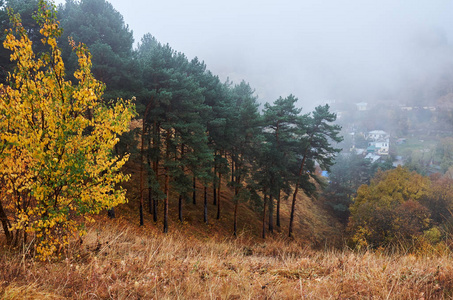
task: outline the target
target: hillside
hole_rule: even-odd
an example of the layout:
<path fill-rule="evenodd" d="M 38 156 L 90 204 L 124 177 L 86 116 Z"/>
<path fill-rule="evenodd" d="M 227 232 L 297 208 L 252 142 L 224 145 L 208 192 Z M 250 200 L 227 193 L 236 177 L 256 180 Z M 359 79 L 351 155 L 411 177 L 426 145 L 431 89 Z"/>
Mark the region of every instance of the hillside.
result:
<path fill-rule="evenodd" d="M 28 258 L 15 255 L 5 248 L 0 255 L 0 295 L 5 299 L 210 299 L 359 299 L 367 298 L 390 299 L 443 299 L 453 296 L 453 268 L 451 253 L 434 252 L 427 256 L 401 255 L 386 255 L 382 253 L 324 250 L 313 251 L 301 241 L 289 242 L 279 238 L 260 241 L 244 234 L 236 239 L 229 237 L 200 240 L 190 233 L 175 227 L 166 236 L 150 226 L 139 228 L 121 217 L 115 220 L 100 217 L 97 223 L 89 227 L 88 233 L 82 244 L 74 241 L 65 251 L 65 258 L 55 262 L 38 262 Z"/>
<path fill-rule="evenodd" d="M 157 224 L 153 224 L 151 216 L 146 212 L 144 227 L 139 226 L 137 194 L 138 174 L 136 166 L 132 161 L 125 169 L 133 175 L 127 186 L 129 202 L 116 208 L 116 219 L 110 219 L 105 214 L 95 217 L 96 222 L 88 226 L 88 233 L 82 240 L 74 239 L 63 252 L 61 258 L 53 261 L 39 262 L 26 255 L 17 255 L 18 250 L 2 246 L 0 257 L 0 294 L 3 299 L 210 299 L 356 299 L 366 298 L 407 299 L 444 299 L 453 296 L 453 260 L 451 252 L 445 248 L 428 246 L 417 254 L 396 254 L 380 250 L 373 252 L 360 252 L 329 247 L 342 239 L 339 225 L 329 223 L 333 218 L 329 217 L 319 201 L 303 196 L 298 199 L 295 239 L 286 239 L 289 210 L 289 201 L 282 201 L 282 229 L 265 240 L 261 239 L 261 215 L 249 208 L 246 203 L 241 204 L 239 219 L 239 235 L 235 239 L 231 233 L 232 216 L 231 189 L 224 185 L 223 212 L 220 220 L 215 220 L 215 207 L 209 203 L 209 225 L 203 223 L 201 185 L 197 186 L 198 204 L 184 203 L 184 224 L 178 222 L 176 197 L 171 197 L 169 233 L 162 233 L 161 215 Z M 207 197 L 212 199 L 211 190 Z"/>
<path fill-rule="evenodd" d="M 170 232 L 174 230 L 183 231 L 187 234 L 202 239 L 218 238 L 222 239 L 232 237 L 233 216 L 234 204 L 232 200 L 234 196 L 234 190 L 223 181 L 222 187 L 221 212 L 220 220 L 216 220 L 217 208 L 213 203 L 213 189 L 208 187 L 208 224 L 203 223 L 203 185 L 197 180 L 196 197 L 196 206 L 192 202 L 192 197 L 183 202 L 183 224 L 178 219 L 178 195 L 171 190 L 169 205 L 169 227 Z M 326 210 L 320 199 L 310 198 L 301 192 L 297 197 L 294 236 L 296 240 L 301 240 L 307 245 L 313 246 L 318 245 L 337 245 L 342 242 L 341 237 L 342 233 L 341 226 L 336 221 Z M 128 191 L 127 196 L 130 202 L 119 206 L 116 210 L 117 217 L 128 220 L 132 226 L 138 226 L 139 222 L 139 169 L 136 161 L 130 161 L 125 167 L 125 172 L 131 175 L 131 180 L 124 185 Z M 242 202 L 238 210 L 238 219 L 239 235 L 244 235 L 248 238 L 261 240 L 262 228 L 262 213 L 260 208 L 253 209 L 251 202 Z M 288 227 L 291 201 L 282 195 L 281 208 L 281 228 L 276 227 L 273 237 L 286 238 L 288 234 Z M 152 219 L 152 215 L 148 212 L 147 195 L 146 190 L 144 194 L 145 202 L 145 227 L 151 227 L 158 231 L 162 231 L 163 203 L 158 204 L 158 221 L 155 225 Z M 267 211 L 266 223 L 267 230 L 268 213 Z"/>

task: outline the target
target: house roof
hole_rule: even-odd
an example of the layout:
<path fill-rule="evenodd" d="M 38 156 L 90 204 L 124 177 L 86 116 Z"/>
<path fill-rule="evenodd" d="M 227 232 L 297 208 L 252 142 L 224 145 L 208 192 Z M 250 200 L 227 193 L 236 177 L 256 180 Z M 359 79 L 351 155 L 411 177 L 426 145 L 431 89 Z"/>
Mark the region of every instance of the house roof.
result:
<path fill-rule="evenodd" d="M 382 130 L 372 130 L 374 131 L 370 131 L 369 134 L 373 134 L 377 135 L 375 134 L 383 135 L 387 135 L 387 132 L 386 132 Z"/>
<path fill-rule="evenodd" d="M 379 155 L 375 155 L 375 154 L 370 153 L 365 156 L 366 159 L 370 159 L 373 163 L 380 159 L 380 156 Z"/>

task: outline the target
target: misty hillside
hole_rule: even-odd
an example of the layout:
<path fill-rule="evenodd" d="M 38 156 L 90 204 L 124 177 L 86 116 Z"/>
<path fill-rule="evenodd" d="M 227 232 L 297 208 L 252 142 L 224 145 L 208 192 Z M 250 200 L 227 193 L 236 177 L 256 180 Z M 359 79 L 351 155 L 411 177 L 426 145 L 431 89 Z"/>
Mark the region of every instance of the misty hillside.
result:
<path fill-rule="evenodd" d="M 0 267 L 0 296 L 5 299 L 76 298 L 140 299 L 144 298 L 309 299 L 374 298 L 443 299 L 452 297 L 451 271 L 453 216 L 453 104 L 449 35 L 441 30 L 425 30 L 445 23 L 431 20 L 421 27 L 417 17 L 400 20 L 401 27 L 385 36 L 365 37 L 369 29 L 382 24 L 381 10 L 361 15 L 362 30 L 354 29 L 357 22 L 342 14 L 318 28 L 324 39 L 307 39 L 305 45 L 278 51 L 266 48 L 282 59 L 278 63 L 261 57 L 260 78 L 241 79 L 254 64 L 253 48 L 240 48 L 247 56 L 213 67 L 197 57 L 193 58 L 157 37 L 166 30 L 153 27 L 137 41 L 121 13 L 106 0 L 68 0 L 57 6 L 46 0 L 0 0 L 3 47 L 0 51 Z M 386 31 L 404 6 L 388 4 Z M 438 6 L 428 12 L 415 5 L 406 8 L 430 16 L 443 16 Z M 323 6 L 292 3 L 291 7 L 319 13 Z M 265 2 L 254 12 L 274 16 L 273 5 Z M 331 45 L 349 44 L 333 56 L 329 56 Z M 290 85 L 304 83 L 306 91 L 296 95 Z M 238 23 L 251 13 L 246 5 L 238 14 Z M 286 26 L 306 24 L 307 20 L 288 19 Z M 341 33 L 351 27 L 353 43 L 349 34 L 329 35 L 332 28 Z M 288 65 L 282 74 L 273 70 L 279 63 Z M 297 60 L 284 55 L 299 49 Z M 251 84 L 267 79 L 266 87 Z M 256 30 L 255 42 L 260 42 L 261 30 Z M 282 34 L 277 41 L 286 41 L 289 37 Z M 371 45 L 381 45 L 380 49 L 369 50 Z M 305 65 L 303 72 L 291 73 Z M 234 0 L 226 10 L 236 7 Z M 200 16 L 200 23 L 210 24 Z"/>

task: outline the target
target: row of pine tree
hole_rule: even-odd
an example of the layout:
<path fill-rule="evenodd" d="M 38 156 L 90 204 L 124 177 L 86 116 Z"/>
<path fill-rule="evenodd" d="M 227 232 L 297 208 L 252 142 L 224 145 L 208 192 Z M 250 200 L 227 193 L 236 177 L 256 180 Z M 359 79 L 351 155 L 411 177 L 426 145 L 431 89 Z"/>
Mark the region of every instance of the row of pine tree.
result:
<path fill-rule="evenodd" d="M 280 97 L 272 103 L 266 103 L 261 109 L 253 88 L 244 81 L 237 84 L 222 81 L 208 70 L 203 62 L 196 58 L 189 60 L 185 55 L 158 41 L 150 34 L 144 35 L 137 47 L 133 47 L 133 35 L 120 14 L 106 0 L 67 0 L 65 4 L 58 7 L 58 18 L 64 31 L 59 43 L 68 74 L 73 74 L 78 60 L 67 41 L 69 37 L 88 46 L 93 56 L 93 75 L 106 84 L 105 99 L 130 98 L 135 97 L 140 124 L 137 146 L 132 145 L 137 140 L 133 134 L 123 136 L 117 152 L 131 152 L 136 148 L 140 171 L 139 196 L 140 225 L 144 225 L 144 207 L 148 207 L 156 222 L 158 202 L 164 202 L 163 232 L 168 232 L 168 209 L 170 193 L 178 195 L 179 219 L 183 220 L 183 200 L 192 197 L 192 202 L 196 202 L 196 182 L 201 183 L 204 188 L 204 222 L 208 222 L 206 189 L 212 189 L 219 219 L 222 212 L 222 187 L 229 186 L 234 192 L 234 215 L 233 234 L 237 235 L 237 220 L 239 203 L 253 199 L 263 211 L 263 238 L 266 232 L 265 219 L 268 215 L 268 231 L 273 232 L 274 225 L 281 227 L 280 202 L 284 195 L 292 197 L 289 236 L 293 234 L 296 198 L 300 190 L 309 195 L 316 193 L 316 183 L 320 181 L 316 174 L 316 166 L 328 171 L 338 150 L 332 144 L 341 140 L 339 126 L 333 124 L 336 118 L 327 105 L 317 107 L 314 111 L 307 113 L 298 108 L 296 96 Z M 38 4 L 37 0 L 1 0 L 0 21 L 3 28 L 7 28 L 9 23 L 5 7 L 9 7 L 21 14 L 23 23 L 35 45 L 35 51 L 39 52 L 39 36 L 33 14 Z M 3 48 L 0 52 L 2 79 L 7 84 L 6 74 L 11 71 L 8 51 Z"/>

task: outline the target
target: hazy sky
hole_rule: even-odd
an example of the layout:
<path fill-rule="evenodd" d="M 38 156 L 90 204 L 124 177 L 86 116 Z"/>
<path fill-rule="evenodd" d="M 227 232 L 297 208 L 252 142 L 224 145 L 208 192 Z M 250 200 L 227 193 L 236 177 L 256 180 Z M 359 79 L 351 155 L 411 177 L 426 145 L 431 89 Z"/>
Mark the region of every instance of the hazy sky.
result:
<path fill-rule="evenodd" d="M 243 79 L 249 82 L 263 102 L 275 100 L 280 95 L 295 94 L 306 107 L 311 107 L 312 103 L 332 99 L 352 101 L 370 101 L 381 98 L 397 98 L 410 89 L 418 89 L 417 85 L 425 85 L 426 80 L 439 77 L 453 62 L 452 40 L 453 36 L 453 1 L 441 0 L 430 1 L 376 0 L 320 0 L 304 1 L 234 0 L 224 1 L 200 0 L 153 1 L 145 0 L 111 0 L 112 5 L 124 16 L 125 21 L 134 32 L 136 43 L 148 31 L 163 43 L 168 43 L 176 50 L 185 53 L 190 59 L 196 56 L 205 61 L 209 69 L 223 79 L 229 78 L 236 83 Z"/>

